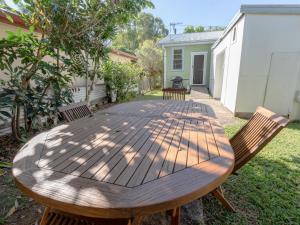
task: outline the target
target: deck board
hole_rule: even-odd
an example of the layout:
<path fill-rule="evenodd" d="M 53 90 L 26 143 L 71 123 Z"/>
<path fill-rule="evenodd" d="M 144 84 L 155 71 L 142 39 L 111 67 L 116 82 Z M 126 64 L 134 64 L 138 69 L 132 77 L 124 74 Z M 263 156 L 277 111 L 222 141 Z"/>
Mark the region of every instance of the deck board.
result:
<path fill-rule="evenodd" d="M 54 207 L 71 213 L 75 212 L 82 213 L 87 216 L 98 216 L 124 218 L 143 212 L 152 213 L 174 208 L 201 196 L 219 185 L 226 178 L 233 168 L 233 152 L 226 137 L 222 136 L 223 130 L 207 112 L 206 106 L 192 101 L 145 101 L 120 104 L 112 107 L 101 112 L 95 113 L 93 117 L 87 117 L 59 126 L 41 134 L 29 141 L 17 155 L 14 162 L 14 175 L 20 187 L 30 190 L 25 193 L 33 193 L 32 197 L 45 204 L 50 206 L 55 203 Z"/>

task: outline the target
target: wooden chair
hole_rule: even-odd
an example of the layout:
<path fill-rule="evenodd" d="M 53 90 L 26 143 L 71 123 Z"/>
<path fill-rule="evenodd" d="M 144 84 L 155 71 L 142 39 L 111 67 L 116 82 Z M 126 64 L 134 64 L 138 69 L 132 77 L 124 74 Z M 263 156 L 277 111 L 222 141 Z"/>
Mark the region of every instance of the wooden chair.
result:
<path fill-rule="evenodd" d="M 233 174 L 250 160 L 284 128 L 288 123 L 288 119 L 278 115 L 262 107 L 258 107 L 257 111 L 253 115 L 247 123 L 230 139 L 230 143 L 234 151 L 235 159 L 235 163 L 234 168 L 232 172 Z M 215 197 L 230 211 L 234 211 L 234 209 L 231 205 L 225 198 L 222 190 L 220 186 L 212 192 Z"/>
<path fill-rule="evenodd" d="M 58 108 L 58 110 L 63 117 L 67 122 L 69 122 L 85 117 L 92 116 L 92 113 L 88 106 L 86 102 L 78 102 L 80 103 L 76 103 L 61 107 Z"/>
<path fill-rule="evenodd" d="M 44 212 L 43 216 L 41 220 L 40 225 L 136 225 L 140 224 L 141 220 L 141 219 L 136 220 L 132 219 L 103 219 L 93 218 L 75 215 L 56 210 L 48 208 L 46 208 Z"/>
<path fill-rule="evenodd" d="M 185 100 L 186 89 L 184 88 L 179 88 L 181 89 L 175 88 L 164 88 L 166 89 L 162 89 L 163 93 L 163 100 Z"/>

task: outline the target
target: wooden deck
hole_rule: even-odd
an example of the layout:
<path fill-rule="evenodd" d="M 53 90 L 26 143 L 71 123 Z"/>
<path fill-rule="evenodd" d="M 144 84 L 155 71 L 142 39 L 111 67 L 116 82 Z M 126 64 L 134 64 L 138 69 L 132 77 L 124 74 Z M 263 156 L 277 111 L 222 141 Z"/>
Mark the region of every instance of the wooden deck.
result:
<path fill-rule="evenodd" d="M 84 118 L 71 123 L 60 126 L 36 136 L 23 147 L 14 160 L 13 174 L 19 187 L 27 194 L 43 204 L 68 212 L 86 216 L 110 218 L 130 218 L 137 215 L 146 214 L 172 209 L 189 202 L 206 194 L 221 184 L 232 171 L 234 159 L 232 150 L 222 128 L 216 121 L 208 116 L 204 105 L 191 102 L 175 101 L 146 101 L 142 102 L 135 102 L 118 105 L 97 114 L 90 118 Z"/>

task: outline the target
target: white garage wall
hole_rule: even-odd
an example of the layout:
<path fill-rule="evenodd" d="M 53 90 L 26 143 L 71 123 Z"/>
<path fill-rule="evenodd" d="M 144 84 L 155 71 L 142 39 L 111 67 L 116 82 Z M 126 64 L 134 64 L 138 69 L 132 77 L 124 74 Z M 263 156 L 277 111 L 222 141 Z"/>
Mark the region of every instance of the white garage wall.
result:
<path fill-rule="evenodd" d="M 231 30 L 218 45 L 214 48 L 213 53 L 213 71 L 216 71 L 218 66 L 217 59 L 219 55 L 225 51 L 224 67 L 223 78 L 217 76 L 217 73 L 213 72 L 213 76 L 210 76 L 214 79 L 209 83 L 216 83 L 214 84 L 222 83 L 222 90 L 217 90 L 216 87 L 211 86 L 212 93 L 214 97 L 219 97 L 217 93 L 221 92 L 221 101 L 227 108 L 233 112 L 235 112 L 236 104 L 237 90 L 240 67 L 241 52 L 242 48 L 243 39 L 244 21 L 244 17 L 242 17 Z M 234 29 L 236 29 L 236 38 L 234 42 L 233 38 Z M 222 82 L 218 81 L 222 80 Z"/>
<path fill-rule="evenodd" d="M 237 95 L 235 112 L 244 113 L 254 112 L 257 106 L 264 104 L 268 76 L 272 76 L 272 71 L 270 68 L 272 54 L 287 53 L 295 53 L 300 52 L 300 15 L 274 15 L 248 14 L 245 17 L 244 40 L 242 48 L 242 54 L 240 70 L 240 76 Z M 291 83 L 285 84 L 291 88 L 292 93 L 295 93 L 300 86 L 300 79 L 298 78 L 295 85 L 295 79 L 292 78 L 289 67 L 293 66 L 295 67 L 299 66 L 295 60 L 295 65 L 291 65 L 287 63 L 282 63 L 282 66 L 289 65 L 285 68 L 281 68 L 282 76 L 285 76 L 285 81 Z M 292 99 L 294 107 L 290 111 L 291 118 L 299 118 L 300 107 L 299 104 L 294 101 L 295 94 L 291 94 L 287 102 Z M 272 102 L 276 102 L 275 98 Z"/>

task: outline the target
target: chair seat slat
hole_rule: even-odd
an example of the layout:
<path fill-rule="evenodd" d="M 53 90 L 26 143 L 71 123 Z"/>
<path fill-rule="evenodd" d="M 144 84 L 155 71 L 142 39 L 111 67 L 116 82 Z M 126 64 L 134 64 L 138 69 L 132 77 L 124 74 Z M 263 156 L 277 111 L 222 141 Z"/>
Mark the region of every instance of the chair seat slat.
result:
<path fill-rule="evenodd" d="M 233 149 L 235 154 L 235 166 L 233 172 L 237 170 L 249 161 L 253 157 L 268 143 L 273 139 L 280 130 L 288 124 L 288 119 L 278 115 L 260 106 L 250 119 L 230 140 Z"/>

